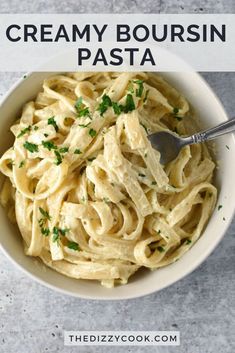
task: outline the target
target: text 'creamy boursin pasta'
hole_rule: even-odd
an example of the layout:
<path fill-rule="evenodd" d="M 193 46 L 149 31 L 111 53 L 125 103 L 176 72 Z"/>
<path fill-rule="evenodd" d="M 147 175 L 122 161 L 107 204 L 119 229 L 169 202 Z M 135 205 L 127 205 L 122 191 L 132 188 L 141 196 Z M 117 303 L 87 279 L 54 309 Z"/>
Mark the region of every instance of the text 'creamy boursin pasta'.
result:
<path fill-rule="evenodd" d="M 34 101 L 25 104 L 21 118 L 10 128 L 15 137 L 13 146 L 0 159 L 0 170 L 6 176 L 1 193 L 1 204 L 7 208 L 10 219 L 17 222 L 24 241 L 26 255 L 39 257 L 48 266 L 69 277 L 96 280 L 109 288 L 118 283 L 127 283 L 129 277 L 141 267 L 154 269 L 168 265 L 181 257 L 200 236 L 213 210 L 216 200 L 216 189 L 211 183 L 215 166 L 204 144 L 184 147 L 177 158 L 165 166 L 160 165 L 160 153 L 152 148 L 147 138 L 148 133 L 163 130 L 171 130 L 181 135 L 191 132 L 193 122 L 188 113 L 189 106 L 185 98 L 160 77 L 154 74 L 138 73 L 72 73 L 53 76 L 44 81 L 43 88 Z"/>

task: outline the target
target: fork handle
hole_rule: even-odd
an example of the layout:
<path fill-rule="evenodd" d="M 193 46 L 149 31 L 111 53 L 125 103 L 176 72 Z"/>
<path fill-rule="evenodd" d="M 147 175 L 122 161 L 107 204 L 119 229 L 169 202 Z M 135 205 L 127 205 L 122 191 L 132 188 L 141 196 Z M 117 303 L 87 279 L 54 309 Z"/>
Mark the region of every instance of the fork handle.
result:
<path fill-rule="evenodd" d="M 214 139 L 222 135 L 224 135 L 235 131 L 235 118 L 233 118 L 229 120 L 220 124 L 215 127 L 211 128 L 195 134 L 189 137 L 186 137 L 185 140 L 186 144 L 194 144 Z"/>

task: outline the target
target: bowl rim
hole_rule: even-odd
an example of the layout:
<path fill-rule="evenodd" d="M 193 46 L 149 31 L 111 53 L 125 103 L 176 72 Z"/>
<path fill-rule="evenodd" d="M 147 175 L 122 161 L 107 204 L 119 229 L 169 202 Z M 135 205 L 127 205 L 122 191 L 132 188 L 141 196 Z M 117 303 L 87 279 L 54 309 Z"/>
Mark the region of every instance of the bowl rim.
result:
<path fill-rule="evenodd" d="M 194 261 L 193 265 L 187 267 L 182 274 L 181 271 L 172 278 L 168 279 L 165 283 L 158 288 L 146 289 L 142 288 L 141 292 L 136 294 L 132 292 L 123 294 L 120 298 L 116 296 L 109 295 L 111 289 L 107 289 L 107 296 L 103 297 L 98 296 L 94 293 L 85 295 L 86 294 L 76 293 L 66 289 L 62 288 L 55 284 L 52 284 L 45 280 L 37 276 L 11 256 L 7 250 L 0 242 L 0 248 L 5 255 L 13 264 L 30 278 L 40 284 L 61 294 L 67 295 L 71 297 L 90 300 L 111 301 L 119 301 L 140 298 L 160 291 L 174 284 L 191 273 L 203 263 L 215 249 L 227 232 L 235 215 L 235 203 L 233 209 L 226 219 L 226 224 L 224 230 L 222 230 L 216 241 L 212 242 L 210 246 L 198 257 L 197 261 Z M 210 92 L 213 98 L 224 114 L 225 120 L 230 120 L 226 110 L 217 95 L 204 78 L 199 72 L 193 71 L 189 73 L 194 75 L 196 79 L 200 81 Z M 6 92 L 1 99 L 0 108 L 14 91 L 18 87 L 26 80 L 34 74 L 39 72 L 35 71 L 26 73 L 23 77 L 19 78 Z M 176 72 L 160 72 L 160 74 L 165 74 L 170 75 L 176 73 Z M 232 134 L 233 143 L 235 144 L 235 136 Z M 111 291 L 115 291 L 114 287 Z M 214 210 L 211 217 L 215 211 Z"/>

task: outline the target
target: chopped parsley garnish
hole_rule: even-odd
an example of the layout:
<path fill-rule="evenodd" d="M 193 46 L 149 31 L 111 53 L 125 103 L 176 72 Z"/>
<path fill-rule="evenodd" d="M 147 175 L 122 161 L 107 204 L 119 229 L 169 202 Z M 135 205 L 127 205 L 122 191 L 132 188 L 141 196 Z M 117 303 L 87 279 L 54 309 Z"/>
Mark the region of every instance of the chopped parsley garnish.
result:
<path fill-rule="evenodd" d="M 48 119 L 48 125 L 52 125 L 55 129 L 55 130 L 57 133 L 59 129 L 57 124 L 56 123 L 55 118 L 54 120 L 54 116 Z"/>
<path fill-rule="evenodd" d="M 164 252 L 165 250 L 162 246 L 158 246 L 157 249 L 159 252 Z"/>
<path fill-rule="evenodd" d="M 38 145 L 31 143 L 27 141 L 23 144 L 23 145 L 25 149 L 29 150 L 28 151 L 32 153 L 37 152 L 38 152 Z"/>
<path fill-rule="evenodd" d="M 228 145 L 226 145 L 226 148 L 229 150 L 230 149 Z"/>
<path fill-rule="evenodd" d="M 91 128 L 89 131 L 89 134 L 92 138 L 96 136 L 96 130 L 95 130 Z"/>
<path fill-rule="evenodd" d="M 87 107 L 82 109 L 81 109 L 78 114 L 79 117 L 85 117 L 90 115 L 89 110 L 89 108 Z"/>
<path fill-rule="evenodd" d="M 49 236 L 50 232 L 49 228 L 47 228 L 41 227 L 41 233 L 46 236 Z"/>
<path fill-rule="evenodd" d="M 92 158 L 88 158 L 88 161 L 92 162 L 92 161 L 96 159 L 96 157 L 90 157 Z"/>
<path fill-rule="evenodd" d="M 146 177 L 146 175 L 141 173 L 137 174 L 141 177 Z"/>
<path fill-rule="evenodd" d="M 84 128 L 88 127 L 91 123 L 90 121 L 89 123 L 85 124 L 78 124 L 78 126 Z"/>
<path fill-rule="evenodd" d="M 218 207 L 218 211 L 224 206 L 220 205 Z"/>
<path fill-rule="evenodd" d="M 226 220 L 224 216 L 223 219 L 224 222 Z"/>
<path fill-rule="evenodd" d="M 174 108 L 173 109 L 174 118 L 178 120 L 179 121 L 181 121 L 183 118 L 177 115 L 179 111 L 179 108 L 176 107 Z"/>
<path fill-rule="evenodd" d="M 52 241 L 55 242 L 59 240 L 60 236 L 60 235 L 65 236 L 66 234 L 69 230 L 70 229 L 64 228 L 66 229 L 62 229 L 57 227 L 53 227 L 53 236 Z"/>
<path fill-rule="evenodd" d="M 122 114 L 121 113 L 121 109 L 117 102 L 112 102 L 112 106 L 115 114 L 118 115 Z"/>
<path fill-rule="evenodd" d="M 26 133 L 30 132 L 31 128 L 30 124 L 29 126 L 21 130 L 21 131 L 17 136 L 17 138 L 19 138 L 26 134 Z"/>
<path fill-rule="evenodd" d="M 51 217 L 48 212 L 43 209 L 44 208 L 39 207 L 39 210 L 43 217 L 48 220 L 51 220 Z"/>
<path fill-rule="evenodd" d="M 149 94 L 149 88 L 146 92 L 145 96 L 143 100 L 144 104 L 146 102 Z"/>
<path fill-rule="evenodd" d="M 59 149 L 60 154 L 61 153 L 65 153 L 69 151 L 69 148 L 67 147 L 63 147 Z"/>
<path fill-rule="evenodd" d="M 34 126 L 34 130 L 36 131 L 40 128 L 38 126 Z"/>
<path fill-rule="evenodd" d="M 151 185 L 152 184 L 153 185 L 157 185 L 157 182 L 156 181 L 152 181 Z"/>
<path fill-rule="evenodd" d="M 106 112 L 108 108 L 112 106 L 112 102 L 109 96 L 105 94 L 102 96 L 102 100 L 98 107 L 98 111 L 100 112 L 101 116 Z"/>
<path fill-rule="evenodd" d="M 69 233 L 69 229 L 67 228 L 63 229 L 59 228 L 59 233 L 63 236 L 65 236 L 68 231 Z"/>
<path fill-rule="evenodd" d="M 76 149 L 74 152 L 74 154 L 81 154 L 82 153 L 80 149 Z"/>
<path fill-rule="evenodd" d="M 54 150 L 54 153 L 56 157 L 56 159 L 55 163 L 57 166 L 61 164 L 62 162 L 62 158 L 63 158 L 60 153 L 56 150 Z"/>
<path fill-rule="evenodd" d="M 55 227 L 53 227 L 53 234 L 52 241 L 55 242 L 59 240 L 59 228 Z"/>
<path fill-rule="evenodd" d="M 56 150 L 58 147 L 53 143 L 55 142 L 49 141 L 42 141 L 42 143 L 43 147 L 48 149 L 49 151 L 54 150 Z"/>
<path fill-rule="evenodd" d="M 44 137 L 48 137 L 49 135 L 46 133 L 44 133 Z"/>
<path fill-rule="evenodd" d="M 179 108 L 175 107 L 173 109 L 173 114 L 176 114 L 174 115 L 178 114 L 179 110 Z"/>
<path fill-rule="evenodd" d="M 107 203 L 111 201 L 110 200 L 108 197 L 104 197 L 103 200 L 106 204 Z"/>
<path fill-rule="evenodd" d="M 141 97 L 143 93 L 144 88 L 143 83 L 145 81 L 138 79 L 140 80 L 134 80 L 133 82 L 139 85 L 138 89 L 136 89 L 136 97 Z"/>
<path fill-rule="evenodd" d="M 26 79 L 27 77 L 26 73 L 23 77 L 23 79 Z"/>
<path fill-rule="evenodd" d="M 90 115 L 89 110 L 89 108 L 84 106 L 83 101 L 81 96 L 75 103 L 75 107 L 77 111 L 78 117 L 85 117 Z"/>
<path fill-rule="evenodd" d="M 26 161 L 22 160 L 19 165 L 19 168 L 22 168 L 24 166 L 25 162 Z"/>
<path fill-rule="evenodd" d="M 45 228 L 44 226 L 46 221 L 49 220 L 51 220 L 51 218 L 48 212 L 43 209 L 44 208 L 39 207 L 39 210 L 43 217 L 44 218 L 39 219 L 38 224 L 39 222 L 39 226 L 41 230 L 42 235 L 47 236 L 51 233 L 50 232 L 49 228 Z"/>
<path fill-rule="evenodd" d="M 75 103 L 75 105 L 74 105 L 77 111 L 80 110 L 81 107 L 83 103 L 82 102 L 82 97 L 79 97 L 77 101 Z"/>
<path fill-rule="evenodd" d="M 188 245 L 192 243 L 193 242 L 189 239 L 188 238 L 185 242 L 186 245 Z"/>
<path fill-rule="evenodd" d="M 134 97 L 130 94 L 127 94 L 126 99 L 126 101 L 125 106 L 122 106 L 122 110 L 126 113 L 127 113 L 134 110 L 135 108 L 135 104 L 133 98 Z"/>
<path fill-rule="evenodd" d="M 69 241 L 67 245 L 68 248 L 73 250 L 77 251 L 81 250 L 78 244 L 78 243 L 71 241 Z"/>

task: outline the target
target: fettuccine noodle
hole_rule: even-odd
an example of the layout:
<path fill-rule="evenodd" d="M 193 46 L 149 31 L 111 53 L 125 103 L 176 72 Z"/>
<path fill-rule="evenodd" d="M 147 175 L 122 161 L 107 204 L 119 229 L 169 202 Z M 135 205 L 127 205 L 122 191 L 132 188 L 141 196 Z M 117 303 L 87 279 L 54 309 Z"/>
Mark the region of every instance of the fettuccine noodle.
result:
<path fill-rule="evenodd" d="M 24 241 L 26 255 L 40 257 L 46 265 L 67 276 L 79 279 L 97 280 L 107 287 L 111 287 L 118 283 L 126 284 L 130 276 L 141 267 L 156 269 L 167 265 L 179 259 L 199 238 L 215 206 L 217 191 L 212 184 L 213 172 L 215 166 L 205 145 L 186 146 L 182 149 L 177 158 L 165 166 L 161 165 L 159 152 L 153 149 L 147 138 L 148 133 L 165 130 L 170 130 L 181 135 L 191 133 L 193 122 L 189 105 L 185 98 L 158 75 L 146 73 L 72 73 L 50 77 L 44 81 L 42 90 L 35 99 L 24 106 L 21 118 L 10 128 L 15 137 L 13 146 L 6 151 L 0 160 L 0 170 L 6 176 L 1 193 L 1 204 L 7 208 L 10 219 L 17 222 Z"/>

